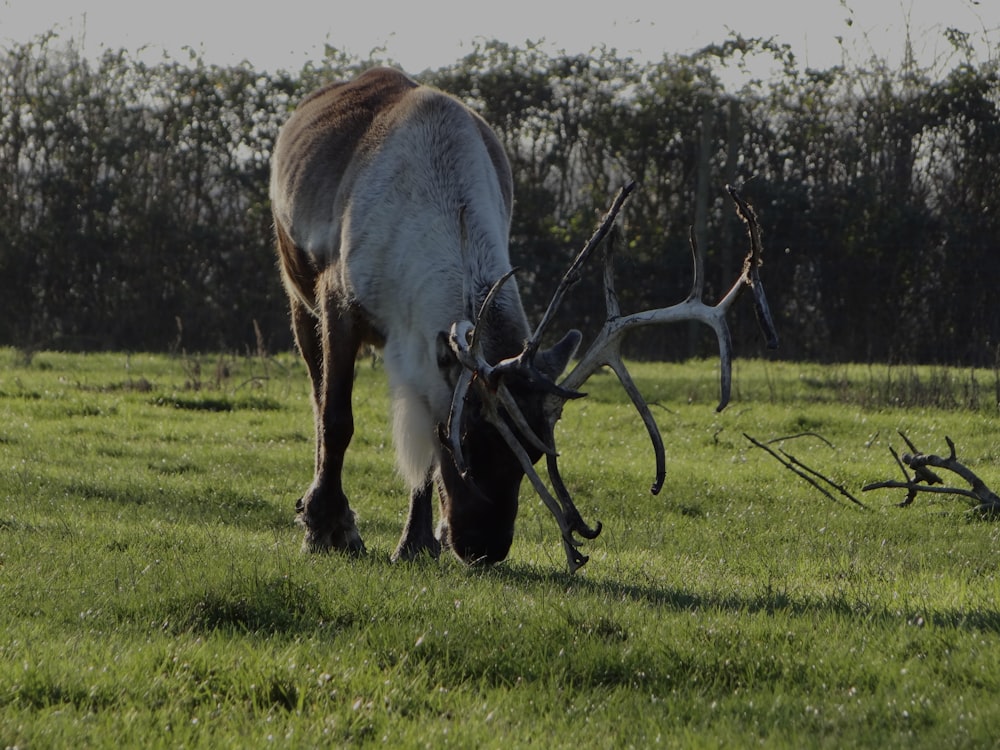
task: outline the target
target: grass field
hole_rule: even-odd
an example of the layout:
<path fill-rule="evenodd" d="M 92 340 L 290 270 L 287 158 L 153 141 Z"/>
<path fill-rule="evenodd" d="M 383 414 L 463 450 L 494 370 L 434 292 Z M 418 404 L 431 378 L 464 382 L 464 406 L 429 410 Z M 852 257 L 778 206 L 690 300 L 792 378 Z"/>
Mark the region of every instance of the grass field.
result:
<path fill-rule="evenodd" d="M 269 358 L 37 353 L 28 363 L 14 350 L 0 350 L 0 747 L 326 747 L 346 745 L 584 748 L 663 747 L 987 747 L 1000 739 L 1000 524 L 973 518 L 963 498 L 921 496 L 910 508 L 897 508 L 898 492 L 859 493 L 864 483 L 901 476 L 887 446 L 902 448 L 901 429 L 926 452 L 946 452 L 945 434 L 954 439 L 960 457 L 996 490 L 1000 484 L 996 375 L 986 371 L 737 362 L 733 404 L 716 414 L 716 362 L 634 366 L 636 380 L 654 407 L 667 446 L 668 480 L 660 496 L 649 495 L 653 457 L 641 423 L 609 375 L 592 379 L 589 399 L 568 405 L 558 437 L 564 475 L 587 521 L 602 520 L 605 532 L 584 548 L 592 560 L 574 576 L 567 573 L 555 523 L 527 486 L 510 560 L 490 569 L 467 569 L 450 557 L 393 566 L 388 560 L 404 521 L 406 499 L 388 439 L 384 372 L 367 360 L 358 364 L 355 435 L 345 479 L 370 553 L 362 559 L 302 554 L 292 506 L 311 478 L 312 430 L 305 371 L 292 354 Z M 762 441 L 807 432 L 777 444 L 861 497 L 868 509 L 824 497 L 745 439 L 744 432 Z"/>

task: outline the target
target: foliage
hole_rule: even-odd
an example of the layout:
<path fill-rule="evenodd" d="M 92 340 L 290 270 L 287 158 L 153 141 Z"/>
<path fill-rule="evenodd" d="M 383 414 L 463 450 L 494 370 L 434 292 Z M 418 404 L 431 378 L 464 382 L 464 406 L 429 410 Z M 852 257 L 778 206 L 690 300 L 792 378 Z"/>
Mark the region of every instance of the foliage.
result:
<path fill-rule="evenodd" d="M 585 747 L 732 747 L 754 742 L 787 747 L 981 747 L 994 743 L 1000 721 L 994 699 L 1000 673 L 1000 622 L 996 524 L 969 519 L 961 502 L 926 500 L 901 510 L 890 496 L 868 498 L 869 511 L 821 497 L 744 440 L 743 431 L 767 439 L 809 431 L 824 436 L 784 442 L 798 457 L 854 489 L 896 471 L 887 449 L 899 427 L 928 448 L 950 434 L 965 460 L 996 486 L 995 373 L 937 369 L 889 369 L 739 362 L 735 403 L 717 415 L 713 361 L 631 366 L 660 420 L 669 450 L 668 484 L 659 498 L 646 493 L 653 465 L 644 429 L 611 375 L 594 377 L 588 398 L 567 408 L 560 435 L 565 477 L 587 518 L 604 521 L 604 533 L 586 546 L 592 561 L 574 577 L 566 574 L 554 522 L 527 489 L 511 559 L 493 569 L 467 569 L 451 558 L 392 566 L 387 560 L 402 526 L 406 499 L 385 437 L 388 407 L 384 370 L 359 364 L 355 436 L 346 481 L 371 553 L 365 559 L 304 555 L 292 520 L 294 500 L 309 480 L 312 432 L 306 372 L 295 358 L 36 353 L 30 365 L 9 348 L 0 351 L 0 735 L 3 746 L 171 747 L 334 746 L 352 744 Z M 909 393 L 905 409 L 893 404 L 891 393 Z"/>
<path fill-rule="evenodd" d="M 483 42 L 453 65 L 419 76 L 465 100 L 492 122 L 512 159 L 517 201 L 511 244 L 530 314 L 537 316 L 563 267 L 585 240 L 623 179 L 636 179 L 640 186 L 625 217 L 629 251 L 619 260 L 618 287 L 625 310 L 669 304 L 688 294 L 688 227 L 709 254 L 708 279 L 713 295 L 731 284 L 742 253 L 743 231 L 722 190 L 726 183 L 740 184 L 762 218 L 768 254 L 766 272 L 788 359 L 993 365 L 1000 351 L 1000 316 L 991 294 L 1000 269 L 997 166 L 1000 150 L 1000 86 L 995 59 L 976 63 L 967 34 L 946 31 L 960 61 L 950 70 L 889 69 L 883 64 L 802 70 L 790 49 L 767 39 L 732 38 L 695 53 L 642 64 L 604 48 L 587 55 L 549 55 L 536 46 Z M 298 99 L 322 82 L 349 77 L 379 61 L 351 59 L 337 51 L 295 73 L 260 74 L 245 64 L 224 69 L 198 58 L 149 64 L 120 51 L 90 62 L 75 47 L 44 37 L 0 52 L 0 300 L 0 342 L 23 348 L 252 350 L 258 333 L 273 350 L 290 347 L 285 305 L 274 267 L 267 189 L 268 159 L 278 128 Z M 658 331 L 630 344 L 633 357 L 668 359 L 707 353 L 711 342 L 694 328 L 675 333 Z M 563 306 L 564 321 L 588 330 L 601 321 L 596 271 Z M 744 351 L 759 351 L 749 316 L 741 316 L 734 333 Z M 749 59 L 773 59 L 774 76 L 765 82 L 746 73 Z M 742 83 L 723 82 L 743 70 Z"/>

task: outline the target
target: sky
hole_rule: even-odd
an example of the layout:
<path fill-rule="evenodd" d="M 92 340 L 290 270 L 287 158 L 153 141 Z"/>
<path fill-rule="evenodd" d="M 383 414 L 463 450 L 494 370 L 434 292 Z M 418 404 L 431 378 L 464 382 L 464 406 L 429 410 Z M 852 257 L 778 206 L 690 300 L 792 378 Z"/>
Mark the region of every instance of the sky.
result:
<path fill-rule="evenodd" d="M 96 59 L 105 49 L 121 49 L 159 59 L 164 55 L 186 59 L 185 48 L 194 49 L 209 63 L 232 66 L 246 60 L 261 71 L 298 70 L 308 61 L 322 59 L 326 44 L 362 58 L 379 51 L 413 74 L 458 62 L 477 40 L 498 39 L 521 47 L 529 39 L 554 52 L 583 53 L 602 45 L 642 61 L 658 60 L 666 53 L 686 53 L 726 39 L 732 31 L 748 36 L 772 37 L 791 46 L 801 65 L 823 69 L 847 61 L 862 63 L 874 55 L 895 64 L 902 60 L 908 36 L 920 63 L 942 65 L 951 49 L 942 33 L 950 26 L 972 34 L 982 57 L 996 57 L 1000 39 L 1000 0 L 683 0 L 632 0 L 628 2 L 528 0 L 438 0 L 381 2 L 330 0 L 243 0 L 0 0 L 0 47 L 26 42 L 50 30 L 83 46 L 84 53 Z"/>

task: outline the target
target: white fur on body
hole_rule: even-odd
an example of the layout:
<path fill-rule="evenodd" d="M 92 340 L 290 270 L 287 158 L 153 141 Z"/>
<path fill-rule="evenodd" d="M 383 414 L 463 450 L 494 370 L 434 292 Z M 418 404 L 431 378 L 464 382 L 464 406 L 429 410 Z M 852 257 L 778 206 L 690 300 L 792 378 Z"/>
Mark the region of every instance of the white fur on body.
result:
<path fill-rule="evenodd" d="M 501 148 L 497 142 L 492 155 L 483 138 L 494 138 L 477 117 L 457 100 L 430 88 L 416 87 L 405 92 L 377 114 L 375 124 L 355 132 L 334 134 L 340 148 L 354 144 L 353 150 L 329 165 L 314 157 L 323 147 L 323 138 L 315 139 L 314 153 L 298 154 L 288 167 L 278 157 L 290 147 L 278 140 L 270 193 L 276 222 L 319 267 L 337 266 L 338 295 L 344 305 L 357 306 L 384 340 L 384 357 L 393 399 L 393 429 L 399 469 L 412 488 L 423 485 L 439 457 L 435 426 L 448 420 L 453 388 L 438 364 L 438 336 L 458 320 L 467 319 L 494 281 L 510 269 L 508 238 L 510 215 L 510 175 L 505 160 L 499 173 L 495 159 Z M 523 342 L 529 329 L 514 282 L 507 282 L 496 307 L 504 322 L 505 336 Z M 391 71 L 374 71 L 390 80 L 399 75 Z"/>

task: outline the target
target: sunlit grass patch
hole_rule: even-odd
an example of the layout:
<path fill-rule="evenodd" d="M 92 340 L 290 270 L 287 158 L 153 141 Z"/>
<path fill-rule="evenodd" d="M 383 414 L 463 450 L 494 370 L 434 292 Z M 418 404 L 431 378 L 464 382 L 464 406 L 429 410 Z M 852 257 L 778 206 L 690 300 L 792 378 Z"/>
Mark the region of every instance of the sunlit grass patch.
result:
<path fill-rule="evenodd" d="M 587 521 L 604 523 L 603 534 L 582 546 L 591 561 L 574 576 L 567 573 L 555 523 L 537 497 L 525 488 L 511 557 L 493 568 L 469 569 L 449 556 L 393 566 L 388 560 L 405 520 L 406 492 L 394 468 L 383 371 L 365 361 L 358 369 L 355 435 L 344 478 L 370 553 L 363 559 L 303 554 L 292 508 L 311 478 L 312 432 L 306 373 L 292 356 L 283 357 L 270 379 L 255 379 L 262 363 L 227 357 L 228 378 L 192 390 L 189 367 L 175 357 L 39 354 L 29 366 L 3 363 L 0 382 L 0 741 L 19 746 L 247 747 L 278 740 L 290 746 L 358 744 L 498 746 L 747 746 L 980 747 L 992 743 L 1000 723 L 992 701 L 1000 681 L 1000 588 L 997 557 L 1000 525 L 971 518 L 961 500 L 927 497 L 902 510 L 891 493 L 864 495 L 867 509 L 822 496 L 748 441 L 744 434 L 770 441 L 853 490 L 898 471 L 888 448 L 902 430 L 926 450 L 940 450 L 947 434 L 986 481 L 997 485 L 994 409 L 868 406 L 855 389 L 866 387 L 867 368 L 842 368 L 830 384 L 814 366 L 744 361 L 738 365 L 739 395 L 723 413 L 714 412 L 715 381 L 710 363 L 634 364 L 667 444 L 667 479 L 659 496 L 648 493 L 654 471 L 652 450 L 640 420 L 610 378 L 596 378 L 589 398 L 568 405 L 557 435 L 564 477 Z M 233 409 L 176 408 L 173 399 L 219 399 Z M 102 387 L 132 380 L 152 388 Z"/>

